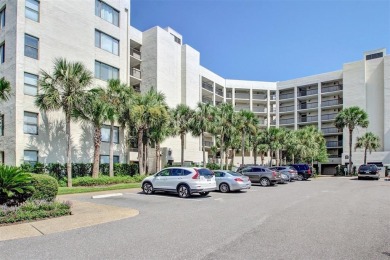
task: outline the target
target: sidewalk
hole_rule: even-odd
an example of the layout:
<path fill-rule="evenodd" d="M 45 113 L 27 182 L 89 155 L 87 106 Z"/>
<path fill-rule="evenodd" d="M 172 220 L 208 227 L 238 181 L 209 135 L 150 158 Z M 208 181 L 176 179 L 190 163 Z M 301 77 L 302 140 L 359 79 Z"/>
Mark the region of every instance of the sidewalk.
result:
<path fill-rule="evenodd" d="M 76 197 L 82 197 L 114 193 L 133 192 L 138 192 L 140 189 L 129 189 L 125 190 L 106 191 L 98 192 L 63 195 L 58 196 L 57 200 L 62 201 L 66 201 L 68 200 L 72 202 L 72 215 L 55 218 L 44 220 L 40 220 L 31 222 L 0 227 L 0 241 L 45 235 L 85 227 L 101 224 L 136 216 L 140 213 L 135 209 L 123 208 L 114 206 L 104 205 L 87 202 L 78 201 Z"/>

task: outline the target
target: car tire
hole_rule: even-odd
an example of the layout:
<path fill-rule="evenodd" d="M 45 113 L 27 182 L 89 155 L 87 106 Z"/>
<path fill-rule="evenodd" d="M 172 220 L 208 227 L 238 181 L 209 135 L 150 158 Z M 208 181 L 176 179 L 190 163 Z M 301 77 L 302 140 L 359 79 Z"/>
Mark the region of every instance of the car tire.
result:
<path fill-rule="evenodd" d="M 230 188 L 228 184 L 226 183 L 221 183 L 219 187 L 220 192 L 225 193 L 229 192 L 230 190 Z"/>
<path fill-rule="evenodd" d="M 271 185 L 270 180 L 267 178 L 261 178 L 260 181 L 260 185 L 264 187 L 269 186 Z"/>
<path fill-rule="evenodd" d="M 304 179 L 304 178 L 302 174 L 298 174 L 298 179 L 299 181 L 303 181 Z"/>
<path fill-rule="evenodd" d="M 362 180 L 362 178 L 360 177 L 358 177 L 358 180 Z"/>
<path fill-rule="evenodd" d="M 154 193 L 153 186 L 151 183 L 147 182 L 145 182 L 142 186 L 142 187 L 144 194 L 149 195 Z"/>
<path fill-rule="evenodd" d="M 190 197 L 191 193 L 190 195 L 190 190 L 188 186 L 184 184 L 182 184 L 178 186 L 177 191 L 180 198 L 186 198 Z"/>
<path fill-rule="evenodd" d="M 206 196 L 210 193 L 208 192 L 200 192 L 199 194 L 202 196 Z"/>

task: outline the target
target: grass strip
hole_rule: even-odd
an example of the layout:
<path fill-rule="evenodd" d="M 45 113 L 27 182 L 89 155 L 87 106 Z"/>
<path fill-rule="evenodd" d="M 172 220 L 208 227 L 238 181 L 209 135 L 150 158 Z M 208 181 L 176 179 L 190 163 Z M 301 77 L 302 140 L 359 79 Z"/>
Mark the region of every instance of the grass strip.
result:
<path fill-rule="evenodd" d="M 123 183 L 121 184 L 110 185 L 104 186 L 92 186 L 70 187 L 72 188 L 66 187 L 59 187 L 58 194 L 59 195 L 71 194 L 82 193 L 92 192 L 105 191 L 114 190 L 125 189 L 136 188 L 140 188 L 140 183 Z"/>

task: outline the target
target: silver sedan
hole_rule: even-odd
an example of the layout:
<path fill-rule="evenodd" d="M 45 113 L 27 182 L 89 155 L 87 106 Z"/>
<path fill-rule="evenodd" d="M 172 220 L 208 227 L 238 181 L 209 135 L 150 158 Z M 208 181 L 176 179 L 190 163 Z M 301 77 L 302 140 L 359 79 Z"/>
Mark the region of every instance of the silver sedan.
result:
<path fill-rule="evenodd" d="M 248 179 L 250 178 L 239 173 L 227 170 L 215 170 L 214 173 L 215 173 L 215 177 L 217 189 L 218 190 L 224 193 L 231 191 L 238 190 L 246 189 L 250 189 L 251 185 L 251 181 Z"/>

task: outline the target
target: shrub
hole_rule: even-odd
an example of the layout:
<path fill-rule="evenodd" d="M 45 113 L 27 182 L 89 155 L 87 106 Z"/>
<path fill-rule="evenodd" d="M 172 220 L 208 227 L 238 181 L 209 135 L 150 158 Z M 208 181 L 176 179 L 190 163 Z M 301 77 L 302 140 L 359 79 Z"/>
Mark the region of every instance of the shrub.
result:
<path fill-rule="evenodd" d="M 215 163 L 208 163 L 206 164 L 206 168 L 207 168 L 211 170 L 216 170 L 220 169 L 220 165 Z"/>
<path fill-rule="evenodd" d="M 147 176 L 134 175 L 136 176 L 117 176 L 113 177 L 105 176 L 99 176 L 99 178 L 85 177 L 80 177 L 73 179 L 73 186 L 95 186 L 106 185 L 124 183 L 136 183 L 141 181 Z"/>
<path fill-rule="evenodd" d="M 28 201 L 24 203 L 17 207 L 10 207 L 3 205 L 0 209 L 0 224 L 8 224 L 22 221 L 26 221 L 47 218 L 53 217 L 57 217 L 71 214 L 71 202 L 56 202 L 41 201 L 37 200 L 35 201 Z"/>
<path fill-rule="evenodd" d="M 77 177 L 88 176 L 92 176 L 92 172 L 93 164 L 91 163 L 72 163 L 72 176 L 73 178 Z M 66 165 L 65 163 L 65 167 L 66 169 Z"/>
<path fill-rule="evenodd" d="M 31 174 L 32 178 L 32 185 L 34 186 L 35 190 L 35 191 L 30 194 L 30 199 L 35 200 L 42 200 L 53 201 L 57 195 L 58 191 L 58 183 L 56 179 L 48 175 L 42 174 Z"/>
<path fill-rule="evenodd" d="M 48 163 L 50 164 L 46 165 L 46 170 L 49 174 L 51 176 L 57 179 L 58 180 L 62 180 L 60 179 L 66 178 L 67 175 L 66 170 L 65 164 L 55 163 Z"/>
<path fill-rule="evenodd" d="M 137 174 L 138 174 L 138 164 L 134 163 L 127 164 L 115 163 L 114 166 L 114 175 L 117 176 L 121 176 L 125 175 L 129 176 L 133 176 Z M 109 164 L 101 164 L 100 167 L 100 172 L 104 175 L 109 175 Z"/>
<path fill-rule="evenodd" d="M 17 204 L 23 202 L 25 198 L 25 195 L 29 192 L 33 192 L 34 188 L 32 184 L 32 178 L 30 174 L 26 173 L 21 169 L 17 167 L 10 166 L 0 165 L 0 204 L 9 204 L 7 205 Z"/>

